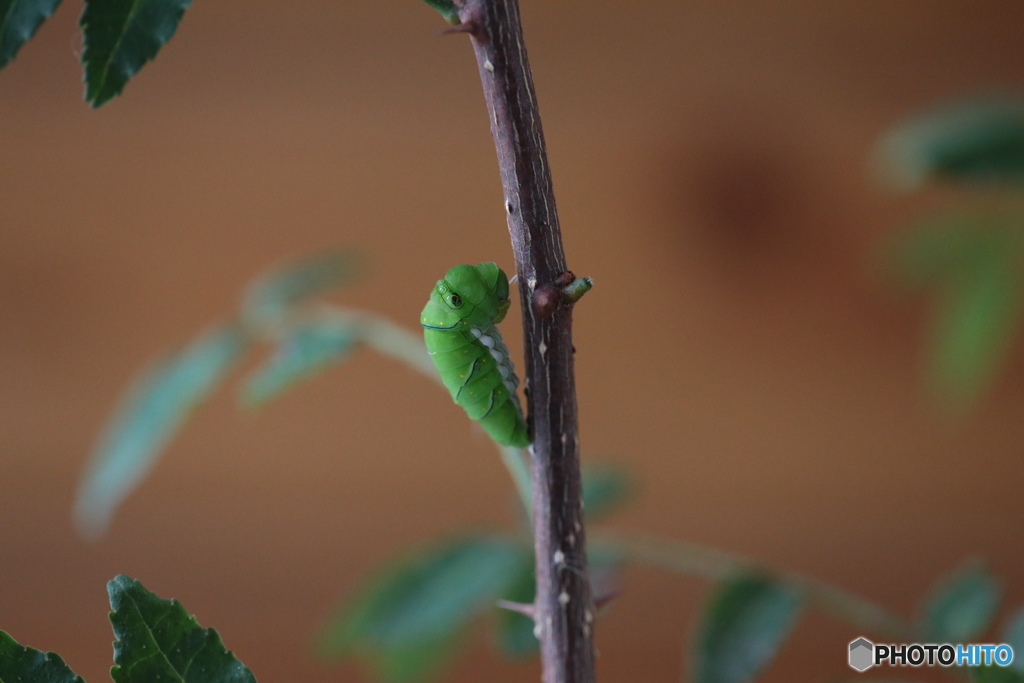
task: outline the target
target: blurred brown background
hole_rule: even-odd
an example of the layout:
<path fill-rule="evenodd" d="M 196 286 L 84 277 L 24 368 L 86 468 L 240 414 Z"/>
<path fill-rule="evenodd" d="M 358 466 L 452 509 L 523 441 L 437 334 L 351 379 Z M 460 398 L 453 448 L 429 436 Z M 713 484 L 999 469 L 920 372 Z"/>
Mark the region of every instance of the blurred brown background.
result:
<path fill-rule="evenodd" d="M 512 523 L 512 492 L 493 450 L 434 385 L 397 364 L 365 352 L 253 415 L 240 412 L 229 389 L 202 408 L 100 542 L 79 541 L 69 519 L 74 489 L 94 438 L 132 373 L 150 358 L 233 311 L 242 285 L 268 265 L 334 245 L 357 247 L 373 267 L 339 302 L 380 311 L 413 327 L 430 284 L 453 263 L 494 259 L 511 267 L 497 172 L 474 62 L 465 36 L 437 37 L 444 22 L 417 1 L 202 2 L 194 3 L 172 43 L 127 87 L 126 96 L 96 113 L 81 103 L 76 2 L 67 3 L 0 77 L 0 463 L 0 626 L 25 644 L 56 651 L 90 681 L 105 680 L 111 654 L 104 582 L 121 571 L 182 602 L 223 637 L 262 681 L 365 680 L 358 667 L 324 668 L 310 658 L 310 636 L 352 584 L 391 554 L 455 527 Z M 1011 607 L 1024 600 L 1024 497 L 1024 365 L 1019 357 L 988 403 L 970 420 L 951 420 L 929 408 L 922 389 L 924 303 L 899 302 L 882 288 L 869 266 L 881 240 L 942 197 L 904 199 L 879 191 L 866 168 L 869 148 L 887 127 L 928 104 L 993 86 L 1024 87 L 1024 4 L 998 1 L 552 2 L 522 1 L 571 267 L 598 283 L 575 316 L 582 440 L 586 459 L 627 463 L 643 483 L 642 496 L 615 524 L 738 551 L 831 580 L 906 613 L 934 577 L 973 553 L 988 557 L 1008 583 Z M 677 681 L 704 583 L 645 570 L 632 570 L 623 597 L 599 622 L 600 676 L 603 681 Z M 765 681 L 842 677 L 852 628 L 815 615 L 804 621 Z M 446 681 L 535 681 L 537 665 L 503 663 L 481 636 Z M 429 424 L 451 447 L 437 452 L 419 441 Z"/>

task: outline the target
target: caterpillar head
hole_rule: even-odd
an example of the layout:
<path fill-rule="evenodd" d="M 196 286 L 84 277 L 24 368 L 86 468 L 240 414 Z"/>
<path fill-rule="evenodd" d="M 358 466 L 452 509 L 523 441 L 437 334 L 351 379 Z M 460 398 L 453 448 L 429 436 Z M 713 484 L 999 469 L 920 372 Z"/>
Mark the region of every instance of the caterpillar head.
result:
<path fill-rule="evenodd" d="M 421 324 L 426 328 L 444 330 L 454 330 L 470 328 L 484 328 L 499 322 L 505 317 L 509 307 L 509 285 L 505 274 L 495 263 L 483 263 L 475 265 L 458 265 L 449 270 L 444 279 L 437 282 L 421 315 Z"/>

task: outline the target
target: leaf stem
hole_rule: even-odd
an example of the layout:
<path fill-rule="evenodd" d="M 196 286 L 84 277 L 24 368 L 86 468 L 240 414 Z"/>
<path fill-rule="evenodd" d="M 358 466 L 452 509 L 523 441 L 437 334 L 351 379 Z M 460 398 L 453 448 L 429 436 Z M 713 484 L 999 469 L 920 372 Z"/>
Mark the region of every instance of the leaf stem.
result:
<path fill-rule="evenodd" d="M 532 487 L 530 471 L 528 463 L 528 450 L 498 445 L 502 460 L 512 479 L 520 499 L 528 516 L 532 516 Z"/>
<path fill-rule="evenodd" d="M 416 334 L 384 317 L 373 313 L 327 305 L 322 305 L 314 312 L 318 317 L 343 324 L 352 328 L 358 336 L 359 340 L 383 355 L 392 357 L 402 361 L 414 369 L 440 383 L 440 376 L 428 354 L 421 334 Z"/>
<path fill-rule="evenodd" d="M 898 615 L 868 600 L 826 582 L 792 571 L 767 568 L 747 557 L 695 544 L 643 535 L 632 532 L 603 531 L 594 535 L 594 543 L 620 554 L 626 561 L 718 582 L 741 573 L 756 573 L 765 575 L 800 592 L 816 608 L 825 613 L 859 627 L 868 633 L 900 642 L 913 642 L 916 634 L 911 624 Z"/>
<path fill-rule="evenodd" d="M 353 330 L 361 342 L 383 355 L 400 360 L 443 386 L 439 373 L 426 351 L 422 336 L 377 314 L 327 305 L 316 308 L 315 315 L 322 319 L 345 324 Z M 495 442 L 503 464 L 506 468 L 515 486 L 519 497 L 528 515 L 532 513 L 532 491 L 529 468 L 525 456 L 526 452 L 522 449 L 504 446 Z"/>

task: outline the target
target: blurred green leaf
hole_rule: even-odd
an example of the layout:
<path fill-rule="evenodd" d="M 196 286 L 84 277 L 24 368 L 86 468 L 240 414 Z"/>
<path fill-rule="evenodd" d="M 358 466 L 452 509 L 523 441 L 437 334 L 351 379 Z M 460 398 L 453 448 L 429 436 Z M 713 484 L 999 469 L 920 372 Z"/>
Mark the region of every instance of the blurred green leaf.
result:
<path fill-rule="evenodd" d="M 323 650 L 330 655 L 360 655 L 373 662 L 377 671 L 396 681 L 420 680 L 430 675 L 466 625 L 486 609 L 493 608 L 496 600 L 518 577 L 524 562 L 528 561 L 529 551 L 516 542 L 501 537 L 474 535 L 440 543 L 391 566 L 358 590 L 353 598 L 325 630 L 321 639 Z"/>
<path fill-rule="evenodd" d="M 935 290 L 935 309 L 931 322 L 929 364 L 932 383 L 938 394 L 954 406 L 969 406 L 976 402 L 993 383 L 1008 358 L 1019 330 L 1024 303 L 1020 270 L 1024 254 L 1022 216 L 997 217 L 968 214 L 926 222 L 897 241 L 892 248 L 892 267 L 905 283 L 918 287 L 930 284 Z"/>
<path fill-rule="evenodd" d="M 22 45 L 32 37 L 44 21 L 55 11 L 61 0 L 0 0 L 0 69 L 15 58 Z"/>
<path fill-rule="evenodd" d="M 1006 667 L 993 665 L 978 667 L 971 667 L 969 670 L 971 683 L 1024 683 L 1024 675 L 1012 665 Z"/>
<path fill-rule="evenodd" d="M 0 630 L 0 683 L 85 683 L 83 678 L 75 674 L 64 662 L 61 657 L 51 652 L 44 652 L 19 645 L 9 634 Z"/>
<path fill-rule="evenodd" d="M 1002 638 L 1002 642 L 1010 645 L 1014 649 L 1015 657 L 1011 665 L 1020 672 L 1024 672 L 1024 607 L 1017 610 L 1007 621 L 1003 629 Z"/>
<path fill-rule="evenodd" d="M 1012 226 L 997 224 L 992 218 L 975 213 L 933 216 L 903 232 L 886 245 L 885 262 L 902 286 L 920 288 L 942 282 L 946 279 L 975 271 L 980 264 L 990 260 L 993 248 L 998 246 L 1011 247 L 1007 242 Z"/>
<path fill-rule="evenodd" d="M 632 492 L 632 482 L 624 468 L 612 466 L 590 466 L 584 468 L 582 475 L 582 483 L 585 514 L 588 520 L 593 520 L 612 512 L 626 502 Z"/>
<path fill-rule="evenodd" d="M 884 138 L 879 147 L 879 160 L 884 166 L 882 172 L 894 185 L 908 189 L 916 188 L 931 180 L 1007 182 L 1020 180 L 1024 175 L 1024 101 L 1006 99 L 1000 100 L 988 99 L 943 106 L 916 118 L 896 128 Z"/>
<path fill-rule="evenodd" d="M 252 407 L 261 406 L 294 384 L 315 374 L 331 364 L 339 361 L 349 354 L 359 343 L 358 331 L 344 321 L 322 320 L 305 322 L 288 331 L 269 360 L 249 376 L 243 385 L 242 400 L 245 405 Z"/>
<path fill-rule="evenodd" d="M 248 346 L 248 339 L 237 325 L 223 325 L 205 333 L 183 349 L 157 362 L 138 378 L 109 422 L 78 492 L 76 518 L 82 532 L 90 537 L 106 531 L 114 510 L 151 470 L 161 451 L 175 434 L 194 407 L 217 386 Z"/>
<path fill-rule="evenodd" d="M 949 575 L 939 580 L 930 591 L 920 607 L 919 630 L 923 642 L 942 643 L 968 643 L 980 636 L 989 626 L 997 610 L 1002 591 L 999 583 L 979 561 L 969 561 Z"/>
<path fill-rule="evenodd" d="M 110 619 L 115 634 L 114 651 L 115 664 L 110 673 L 115 683 L 151 683 L 159 681 L 190 683 L 255 683 L 255 677 L 223 644 L 216 630 L 202 628 L 177 600 L 164 600 L 147 590 L 136 580 L 120 574 L 107 584 L 111 608 Z"/>
<path fill-rule="evenodd" d="M 160 48 L 173 36 L 186 8 L 190 5 L 191 0 L 86 0 L 85 9 L 80 22 L 84 35 L 84 50 L 82 59 L 85 70 L 86 93 L 84 98 L 94 107 L 98 107 L 120 94 L 130 78 L 147 62 L 155 57 Z"/>
<path fill-rule="evenodd" d="M 744 576 L 729 580 L 719 587 L 705 610 L 696 640 L 694 679 L 697 683 L 744 683 L 752 680 L 771 662 L 796 623 L 801 611 L 802 599 L 798 592 L 764 577 Z"/>
<path fill-rule="evenodd" d="M 456 651 L 456 638 L 449 634 L 443 634 L 435 638 L 426 638 L 407 645 L 390 647 L 383 651 L 367 655 L 371 669 L 377 679 L 391 683 L 410 683 L 431 679 L 453 659 Z"/>
<path fill-rule="evenodd" d="M 497 644 L 501 653 L 511 658 L 524 658 L 536 655 L 539 650 L 539 643 L 534 633 L 534 621 L 525 615 L 508 609 L 499 609 L 497 617 Z M 532 557 L 523 563 L 518 574 L 501 597 L 509 601 L 527 604 L 532 604 L 535 598 L 536 580 Z"/>
<path fill-rule="evenodd" d="M 443 16 L 445 20 L 454 25 L 460 23 L 458 15 L 458 9 L 452 0 L 423 0 L 430 6 L 439 12 Z"/>
<path fill-rule="evenodd" d="M 990 264 L 967 276 L 951 281 L 939 296 L 932 333 L 932 372 L 936 388 L 941 394 L 959 403 L 968 405 L 975 402 L 988 390 L 1007 360 L 1020 327 L 1022 299 L 1020 277 L 1015 266 L 1002 260 L 993 260 Z"/>
<path fill-rule="evenodd" d="M 294 263 L 275 269 L 258 278 L 249 286 L 243 301 L 243 319 L 256 324 L 276 323 L 286 316 L 290 309 L 301 302 L 334 288 L 348 284 L 356 275 L 356 259 L 350 252 L 334 251 L 311 256 Z"/>

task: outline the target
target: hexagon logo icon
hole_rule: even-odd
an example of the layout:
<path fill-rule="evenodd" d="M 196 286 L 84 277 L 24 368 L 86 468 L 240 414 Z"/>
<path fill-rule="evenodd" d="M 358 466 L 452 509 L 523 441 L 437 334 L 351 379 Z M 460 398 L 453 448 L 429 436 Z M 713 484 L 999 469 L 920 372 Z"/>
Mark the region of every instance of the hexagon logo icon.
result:
<path fill-rule="evenodd" d="M 862 672 L 873 666 L 873 654 L 874 644 L 861 636 L 849 644 L 849 666 L 859 672 Z"/>

